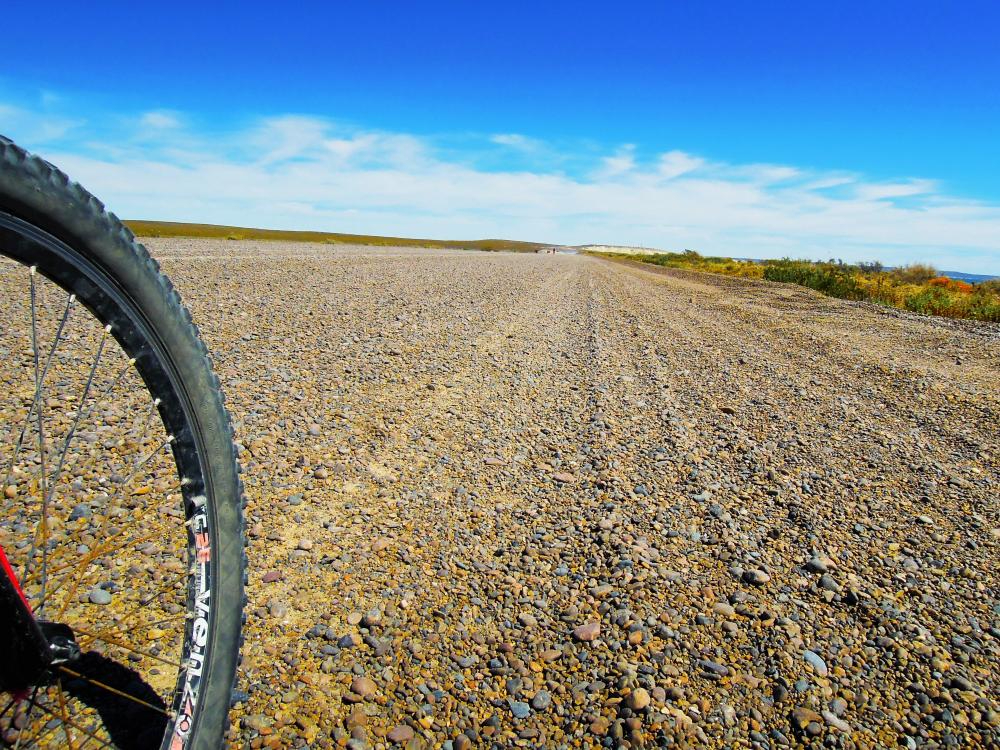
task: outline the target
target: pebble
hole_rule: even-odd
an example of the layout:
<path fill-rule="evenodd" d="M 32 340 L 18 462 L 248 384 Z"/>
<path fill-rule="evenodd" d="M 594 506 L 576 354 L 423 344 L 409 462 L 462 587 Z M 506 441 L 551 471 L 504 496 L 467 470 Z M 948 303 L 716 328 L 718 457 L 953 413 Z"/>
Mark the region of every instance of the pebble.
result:
<path fill-rule="evenodd" d="M 589 731 L 594 734 L 600 736 L 606 735 L 610 726 L 609 720 L 605 717 L 601 716 L 592 721 L 589 726 Z"/>
<path fill-rule="evenodd" d="M 828 673 L 828 669 L 824 660 L 816 653 L 810 650 L 805 650 L 803 654 L 804 659 L 810 664 L 818 675 L 822 677 L 826 677 Z"/>
<path fill-rule="evenodd" d="M 359 676 L 354 679 L 351 684 L 351 691 L 359 695 L 363 698 L 369 698 L 375 695 L 377 691 L 375 683 L 371 680 L 363 676 Z"/>
<path fill-rule="evenodd" d="M 397 744 L 405 744 L 414 738 L 414 732 L 412 728 L 404 724 L 400 724 L 392 728 L 386 735 L 389 740 Z"/>
<path fill-rule="evenodd" d="M 805 730 L 810 723 L 822 723 L 823 719 L 821 715 L 807 707 L 798 707 L 793 710 L 792 715 L 793 720 L 796 726 L 800 730 Z"/>
<path fill-rule="evenodd" d="M 111 603 L 112 599 L 112 594 L 105 590 L 100 588 L 94 588 L 89 593 L 88 598 L 91 603 L 98 605 L 107 605 Z"/>
<path fill-rule="evenodd" d="M 80 503 L 75 505 L 70 514 L 69 519 L 71 521 L 75 521 L 81 519 L 91 518 L 93 514 L 90 504 L 86 503 Z"/>
<path fill-rule="evenodd" d="M 527 718 L 531 714 L 531 709 L 528 703 L 508 699 L 508 703 L 510 707 L 511 712 L 516 718 L 521 719 Z"/>
<path fill-rule="evenodd" d="M 723 617 L 730 618 L 736 616 L 735 608 L 729 604 L 721 602 L 716 602 L 713 606 L 713 612 Z"/>
<path fill-rule="evenodd" d="M 650 705 L 651 699 L 650 695 L 644 688 L 635 688 L 628 696 L 626 701 L 629 708 L 635 711 L 639 711 L 644 709 Z"/>
<path fill-rule="evenodd" d="M 573 635 L 578 641 L 585 642 L 590 642 L 595 640 L 601 633 L 601 626 L 599 622 L 591 622 L 576 627 L 573 631 Z"/>
<path fill-rule="evenodd" d="M 770 581 L 770 576 L 762 570 L 746 570 L 743 574 L 743 580 L 747 583 L 756 586 L 762 586 Z"/>
<path fill-rule="evenodd" d="M 822 717 L 828 724 L 844 734 L 850 734 L 852 730 L 850 725 L 831 711 L 825 710 L 821 712 Z"/>
<path fill-rule="evenodd" d="M 836 592 L 840 592 L 840 587 L 832 576 L 828 574 L 825 574 L 821 576 L 819 583 L 820 587 L 821 588 L 828 591 Z"/>
<path fill-rule="evenodd" d="M 703 660 L 698 660 L 698 666 L 706 672 L 709 673 L 721 676 L 725 676 L 729 674 L 729 669 L 727 666 L 711 660 Z"/>
<path fill-rule="evenodd" d="M 832 562 L 829 558 L 821 556 L 814 556 L 806 563 L 805 568 L 810 572 L 823 574 L 829 572 L 832 566 Z"/>
<path fill-rule="evenodd" d="M 551 704 L 551 696 L 549 692 L 545 690 L 539 690 L 534 696 L 531 701 L 531 707 L 538 711 L 545 711 Z"/>
<path fill-rule="evenodd" d="M 527 628 L 536 626 L 538 621 L 534 616 L 529 613 L 520 613 L 518 616 L 518 621 L 522 626 Z"/>

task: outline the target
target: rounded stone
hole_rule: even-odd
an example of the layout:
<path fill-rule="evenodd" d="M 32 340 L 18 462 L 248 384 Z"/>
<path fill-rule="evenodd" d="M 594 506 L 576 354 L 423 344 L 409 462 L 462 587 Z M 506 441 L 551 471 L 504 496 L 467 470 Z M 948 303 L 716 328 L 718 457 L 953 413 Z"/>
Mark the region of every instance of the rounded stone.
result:
<path fill-rule="evenodd" d="M 112 599 L 112 594 L 102 588 L 94 588 L 89 593 L 88 598 L 91 603 L 98 605 L 106 605 L 111 603 Z"/>
<path fill-rule="evenodd" d="M 636 688 L 627 696 L 627 704 L 629 708 L 635 711 L 641 711 L 650 705 L 651 701 L 650 695 L 644 688 Z"/>

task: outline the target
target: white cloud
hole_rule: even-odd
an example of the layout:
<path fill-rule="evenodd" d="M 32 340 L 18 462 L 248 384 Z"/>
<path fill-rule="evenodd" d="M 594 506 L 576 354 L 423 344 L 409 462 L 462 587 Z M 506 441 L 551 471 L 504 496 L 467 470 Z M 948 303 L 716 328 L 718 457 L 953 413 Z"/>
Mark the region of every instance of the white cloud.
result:
<path fill-rule="evenodd" d="M 705 165 L 705 160 L 691 155 L 682 151 L 674 150 L 665 153 L 660 156 L 657 170 L 659 175 L 665 179 L 672 179 L 691 172 Z"/>
<path fill-rule="evenodd" d="M 858 186 L 856 193 L 859 198 L 866 200 L 877 200 L 899 198 L 920 195 L 929 195 L 935 193 L 937 188 L 936 183 L 930 180 L 911 180 L 904 182 L 867 184 Z"/>
<path fill-rule="evenodd" d="M 516 150 L 526 152 L 537 152 L 545 149 L 545 145 L 543 141 L 520 134 L 514 133 L 497 134 L 490 137 L 490 141 L 496 144 L 509 147 Z"/>
<path fill-rule="evenodd" d="M 83 125 L 82 119 L 36 112 L 20 107 L 0 103 L 0 133 L 10 137 L 14 134 L 23 133 L 30 134 L 33 142 L 43 144 L 59 140 L 67 136 L 73 129 Z"/>
<path fill-rule="evenodd" d="M 261 164 L 269 164 L 316 154 L 316 150 L 322 148 L 327 136 L 327 127 L 325 123 L 315 118 L 296 115 L 289 115 L 265 119 L 248 135 L 245 146 L 250 149 L 251 157 Z"/>
<path fill-rule="evenodd" d="M 85 142 L 72 140 L 71 118 L 51 119 L 18 109 L 10 135 L 37 149 L 97 194 L 122 217 L 449 238 L 504 237 L 581 244 L 638 244 L 673 249 L 692 247 L 707 253 L 755 257 L 841 257 L 847 260 L 879 259 L 890 264 L 927 260 L 948 269 L 1000 273 L 1000 206 L 950 197 L 932 180 L 908 178 L 890 182 L 866 180 L 863 175 L 812 171 L 781 164 L 730 164 L 675 150 L 644 158 L 637 147 L 628 143 L 599 156 L 562 151 L 562 164 L 582 164 L 575 174 L 549 168 L 524 155 L 536 146 L 550 155 L 557 151 L 552 145 L 516 134 L 485 135 L 476 147 L 485 152 L 499 145 L 518 150 L 518 169 L 487 169 L 476 165 L 475 152 L 441 152 L 432 138 L 347 127 L 321 118 L 299 115 L 265 118 L 247 127 L 211 137 L 195 132 L 181 113 L 148 112 L 130 121 L 146 134 L 119 132 Z M 149 116 L 164 115 L 160 134 L 153 138 Z M 0 105 L 0 133 L 4 130 L 12 108 Z"/>
<path fill-rule="evenodd" d="M 614 155 L 601 158 L 601 167 L 595 173 L 596 179 L 607 179 L 621 177 L 635 172 L 636 168 L 635 148 L 634 144 L 625 144 L 618 149 Z"/>
<path fill-rule="evenodd" d="M 162 111 L 152 111 L 144 113 L 140 119 L 140 125 L 146 128 L 157 130 L 162 130 L 180 127 L 181 122 L 178 116 L 174 113 L 160 110 Z"/>

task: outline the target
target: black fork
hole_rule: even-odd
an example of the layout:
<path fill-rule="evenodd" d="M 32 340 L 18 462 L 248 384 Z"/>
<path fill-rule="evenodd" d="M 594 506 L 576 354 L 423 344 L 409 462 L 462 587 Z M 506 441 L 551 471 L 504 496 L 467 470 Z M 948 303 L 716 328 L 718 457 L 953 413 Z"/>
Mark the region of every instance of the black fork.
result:
<path fill-rule="evenodd" d="M 52 667 L 75 660 L 80 653 L 71 628 L 63 624 L 40 621 L 35 618 L 4 552 L 0 546 L 0 643 L 9 644 L 9 649 L 5 658 L 0 661 L 0 692 L 20 693 L 44 681 Z"/>

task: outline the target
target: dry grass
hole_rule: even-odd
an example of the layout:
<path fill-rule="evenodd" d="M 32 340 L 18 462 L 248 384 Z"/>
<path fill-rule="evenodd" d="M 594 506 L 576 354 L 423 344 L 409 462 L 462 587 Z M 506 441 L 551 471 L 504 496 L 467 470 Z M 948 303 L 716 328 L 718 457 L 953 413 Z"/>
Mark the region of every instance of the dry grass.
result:
<path fill-rule="evenodd" d="M 378 236 L 325 232 L 276 230 L 218 225 L 138 220 L 127 220 L 126 224 L 138 237 L 189 237 L 237 240 L 271 240 L 385 246 L 395 246 L 437 248 L 457 248 L 471 250 L 494 251 L 533 252 L 544 245 L 540 243 L 498 239 L 466 240 L 441 240 Z"/>
<path fill-rule="evenodd" d="M 721 257 L 706 257 L 690 250 L 680 253 L 669 253 L 629 256 L 632 260 L 668 267 L 799 284 L 837 298 L 869 301 L 914 312 L 952 318 L 1000 322 L 1000 285 L 995 280 L 973 284 L 944 277 L 932 266 L 917 264 L 887 271 L 879 264 L 853 265 L 840 262 L 818 262 L 786 259 L 765 261 L 760 263 Z"/>

